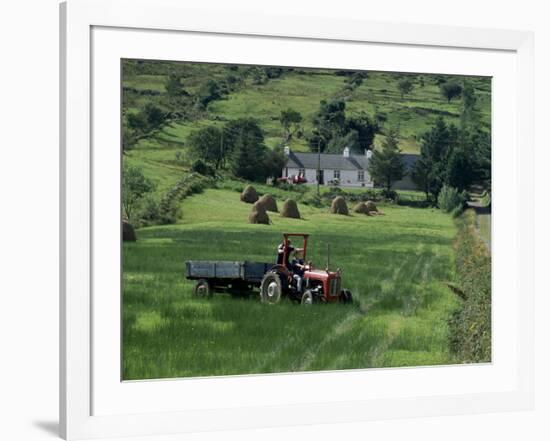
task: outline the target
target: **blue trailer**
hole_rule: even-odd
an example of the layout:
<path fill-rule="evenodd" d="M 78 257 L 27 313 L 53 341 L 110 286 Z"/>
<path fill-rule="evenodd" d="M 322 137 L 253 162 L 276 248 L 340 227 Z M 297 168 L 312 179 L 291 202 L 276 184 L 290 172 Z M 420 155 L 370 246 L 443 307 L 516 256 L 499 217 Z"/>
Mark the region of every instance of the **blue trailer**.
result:
<path fill-rule="evenodd" d="M 186 261 L 185 266 L 186 278 L 197 281 L 194 291 L 196 295 L 204 297 L 210 296 L 216 291 L 222 291 L 239 293 L 248 292 L 255 288 L 260 286 L 264 275 L 275 265 L 273 263 L 242 261 Z"/>

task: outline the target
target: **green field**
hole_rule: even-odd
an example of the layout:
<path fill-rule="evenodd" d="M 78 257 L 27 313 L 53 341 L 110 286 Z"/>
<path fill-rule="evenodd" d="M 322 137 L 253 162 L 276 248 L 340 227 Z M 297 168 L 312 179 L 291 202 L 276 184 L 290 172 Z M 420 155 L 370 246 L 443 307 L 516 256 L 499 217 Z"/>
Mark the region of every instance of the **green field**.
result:
<path fill-rule="evenodd" d="M 385 216 L 369 217 L 362 215 L 339 216 L 329 214 L 327 210 L 299 205 L 303 220 L 284 219 L 277 214 L 271 214 L 272 226 L 247 224 L 250 205 L 240 202 L 238 193 L 230 190 L 210 189 L 183 202 L 181 224 L 140 229 L 138 242 L 124 244 L 123 347 L 123 376 L 125 380 L 136 379 L 361 368 L 445 364 L 454 362 L 448 350 L 447 319 L 458 302 L 445 283 L 453 279 L 453 255 L 451 243 L 455 230 L 451 217 L 434 209 L 418 209 L 404 206 L 381 205 Z M 308 308 L 286 301 L 278 305 L 262 305 L 257 294 L 247 298 L 218 294 L 211 299 L 197 299 L 192 296 L 193 283 L 184 279 L 183 262 L 189 259 L 209 259 L 273 261 L 283 231 L 306 232 L 311 234 L 310 258 L 322 268 L 326 260 L 326 244 L 331 246 L 331 264 L 342 268 L 344 285 L 353 291 L 355 302 L 351 305 L 318 305 Z"/>

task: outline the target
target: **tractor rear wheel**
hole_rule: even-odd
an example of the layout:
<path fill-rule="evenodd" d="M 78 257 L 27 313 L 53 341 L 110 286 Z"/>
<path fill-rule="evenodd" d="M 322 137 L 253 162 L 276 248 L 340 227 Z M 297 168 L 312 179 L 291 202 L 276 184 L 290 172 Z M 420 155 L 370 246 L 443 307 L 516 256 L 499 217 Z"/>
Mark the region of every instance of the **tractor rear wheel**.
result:
<path fill-rule="evenodd" d="M 261 283 L 260 290 L 261 300 L 263 303 L 274 304 L 279 303 L 282 297 L 283 292 L 282 283 L 280 277 L 277 273 L 270 271 L 264 275 Z"/>
<path fill-rule="evenodd" d="M 352 303 L 353 300 L 351 291 L 347 289 L 343 289 L 340 294 L 339 299 L 340 302 L 345 304 L 349 304 Z"/>
<path fill-rule="evenodd" d="M 208 298 L 212 296 L 213 292 L 213 291 L 212 287 L 209 281 L 204 279 L 200 279 L 197 283 L 194 289 L 194 294 L 198 297 L 204 298 Z"/>
<path fill-rule="evenodd" d="M 318 302 L 312 291 L 308 290 L 306 290 L 302 296 L 301 300 L 301 304 L 304 305 L 311 305 Z"/>

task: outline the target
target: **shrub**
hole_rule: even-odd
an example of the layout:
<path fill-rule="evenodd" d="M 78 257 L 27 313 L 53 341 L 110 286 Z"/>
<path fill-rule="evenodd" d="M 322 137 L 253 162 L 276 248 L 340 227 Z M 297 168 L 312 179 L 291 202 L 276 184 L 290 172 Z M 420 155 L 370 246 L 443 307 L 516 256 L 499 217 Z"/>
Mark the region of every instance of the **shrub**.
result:
<path fill-rule="evenodd" d="M 301 202 L 306 205 L 311 206 L 318 208 L 322 207 L 323 205 L 323 201 L 320 196 L 319 196 L 315 193 L 316 194 L 309 195 L 303 198 Z"/>
<path fill-rule="evenodd" d="M 491 360 L 491 258 L 487 247 L 480 237 L 475 225 L 475 212 L 468 210 L 457 220 L 458 232 L 454 244 L 456 257 L 455 261 L 458 286 L 463 295 L 462 304 L 452 315 L 449 321 L 449 329 L 450 349 L 460 362 L 486 362 Z"/>
<path fill-rule="evenodd" d="M 467 194 L 464 192 L 459 192 L 456 188 L 444 185 L 441 190 L 438 196 L 438 205 L 440 209 L 444 211 L 449 213 L 454 211 L 458 209 L 462 210 L 467 199 Z"/>
<path fill-rule="evenodd" d="M 395 190 L 389 189 L 384 188 L 380 193 L 381 197 L 385 199 L 392 202 L 398 202 L 399 198 L 398 194 Z"/>
<path fill-rule="evenodd" d="M 208 176 L 212 177 L 215 176 L 215 172 L 214 168 L 207 164 L 203 161 L 200 159 L 196 159 L 193 163 L 191 167 L 191 171 L 192 171 L 199 174 L 204 176 Z"/>
<path fill-rule="evenodd" d="M 141 224 L 146 225 L 154 224 L 158 220 L 160 216 L 160 210 L 158 201 L 154 197 L 150 196 L 145 199 L 143 205 L 140 211 L 138 216 Z"/>

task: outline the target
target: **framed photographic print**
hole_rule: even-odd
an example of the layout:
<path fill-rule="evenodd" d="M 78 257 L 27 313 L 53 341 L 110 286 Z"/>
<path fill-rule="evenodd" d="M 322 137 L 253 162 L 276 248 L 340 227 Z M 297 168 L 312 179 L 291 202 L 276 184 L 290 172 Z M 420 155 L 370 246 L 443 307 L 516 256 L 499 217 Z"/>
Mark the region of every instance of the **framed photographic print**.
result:
<path fill-rule="evenodd" d="M 522 409 L 532 406 L 532 96 L 532 34 L 523 32 L 253 15 L 190 10 L 171 0 L 130 2 L 73 0 L 62 4 L 61 256 L 61 425 L 66 439 L 156 434 Z"/>

